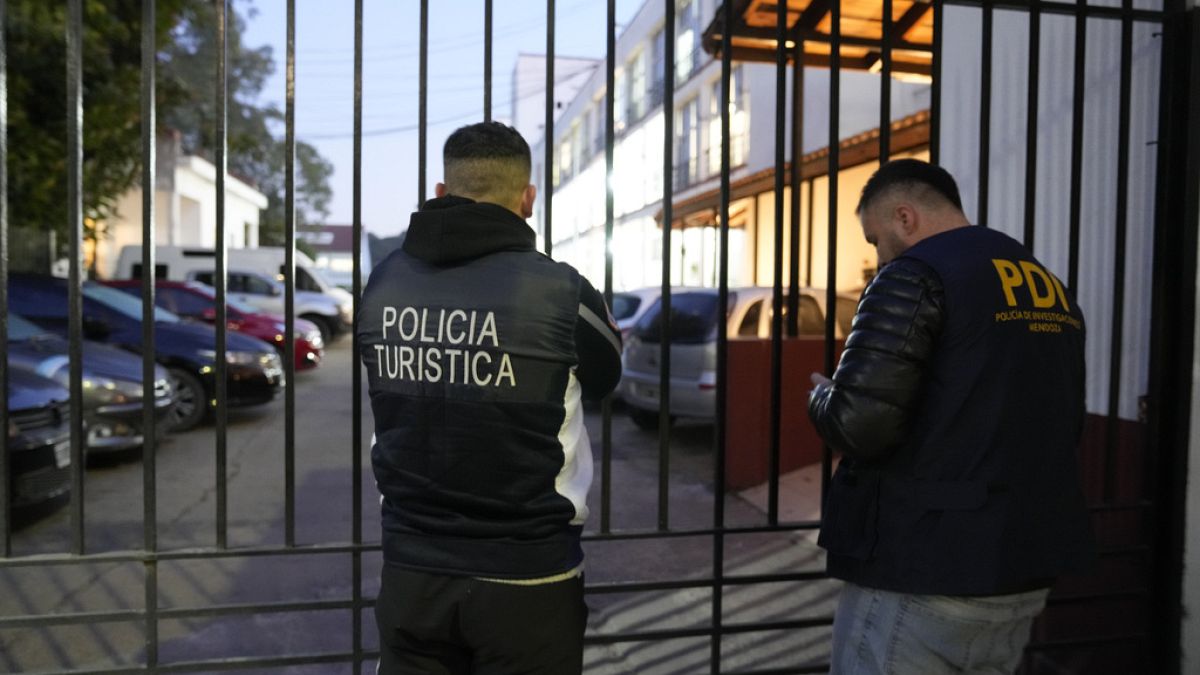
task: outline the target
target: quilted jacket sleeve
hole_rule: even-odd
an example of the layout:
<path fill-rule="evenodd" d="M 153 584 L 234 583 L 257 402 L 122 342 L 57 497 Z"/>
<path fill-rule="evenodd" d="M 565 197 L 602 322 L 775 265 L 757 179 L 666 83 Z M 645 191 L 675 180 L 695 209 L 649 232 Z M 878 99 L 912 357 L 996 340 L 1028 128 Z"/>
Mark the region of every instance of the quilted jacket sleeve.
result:
<path fill-rule="evenodd" d="M 916 259 L 899 258 L 884 267 L 867 288 L 860 302 L 839 364 L 830 384 L 821 384 L 810 393 L 809 413 L 819 434 L 829 445 L 850 457 L 863 460 L 881 459 L 907 438 L 917 408 L 925 371 L 940 333 L 944 318 L 944 294 L 940 279 L 932 268 Z"/>

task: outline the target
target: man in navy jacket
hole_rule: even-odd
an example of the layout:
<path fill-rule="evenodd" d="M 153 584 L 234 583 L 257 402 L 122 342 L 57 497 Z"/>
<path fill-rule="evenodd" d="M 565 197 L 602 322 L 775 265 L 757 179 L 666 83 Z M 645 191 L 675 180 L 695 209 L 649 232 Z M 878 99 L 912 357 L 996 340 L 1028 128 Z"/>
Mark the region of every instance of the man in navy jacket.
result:
<path fill-rule="evenodd" d="M 599 293 L 575 269 L 538 253 L 528 219 L 534 200 L 529 146 L 513 128 L 491 121 L 464 127 L 451 134 L 444 147 L 445 183 L 436 185 L 436 196 L 413 215 L 403 246 L 373 269 L 360 309 L 357 336 L 368 378 L 376 435 L 371 461 L 382 498 L 384 568 L 376 613 L 381 639 L 380 673 L 579 674 L 587 610 L 583 600 L 581 530 L 587 515 L 586 499 L 592 476 L 592 457 L 580 399 L 602 397 L 614 388 L 620 377 L 620 334 Z"/>
<path fill-rule="evenodd" d="M 1092 535 L 1079 482 L 1076 449 L 1084 419 L 1084 325 L 1081 311 L 1061 282 L 1020 243 L 994 230 L 968 225 L 953 178 L 941 168 L 906 158 L 883 165 L 865 186 L 857 209 L 866 239 L 877 248 L 881 270 L 864 291 L 841 361 L 831 380 L 814 373 L 808 411 L 820 435 L 843 456 L 829 488 L 819 543 L 827 549 L 829 574 L 846 582 L 834 620 L 833 673 L 931 674 L 967 672 L 1012 672 L 1018 666 L 1033 618 L 1041 611 L 1055 577 L 1088 566 L 1093 556 Z"/>

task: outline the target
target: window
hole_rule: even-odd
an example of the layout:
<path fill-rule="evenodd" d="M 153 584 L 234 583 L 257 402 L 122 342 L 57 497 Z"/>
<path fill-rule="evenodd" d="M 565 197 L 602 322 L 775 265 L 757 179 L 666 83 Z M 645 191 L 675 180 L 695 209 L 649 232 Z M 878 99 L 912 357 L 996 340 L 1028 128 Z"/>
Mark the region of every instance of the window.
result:
<path fill-rule="evenodd" d="M 205 311 L 215 308 L 213 301 L 204 297 L 181 289 L 167 287 L 157 288 L 156 304 L 160 307 L 179 315 L 187 317 L 201 317 Z"/>
<path fill-rule="evenodd" d="M 616 133 L 619 134 L 625 129 L 627 121 L 627 93 L 625 83 L 625 76 L 623 71 L 618 70 L 615 74 L 614 127 Z"/>
<path fill-rule="evenodd" d="M 699 140 L 698 99 L 694 98 L 689 101 L 678 111 L 675 125 L 677 130 L 676 143 L 675 187 L 680 188 L 694 184 L 698 179 L 699 160 Z"/>
<path fill-rule="evenodd" d="M 308 271 L 301 267 L 296 267 L 295 287 L 297 291 L 324 292 L 321 287 Z"/>
<path fill-rule="evenodd" d="M 628 98 L 630 107 L 629 118 L 631 122 L 639 121 L 645 114 L 647 110 L 646 103 L 646 75 L 647 63 L 646 52 L 643 48 L 634 58 L 630 68 L 631 75 L 628 80 L 629 84 L 629 91 Z"/>
<path fill-rule="evenodd" d="M 719 313 L 717 293 L 701 292 L 685 292 L 671 295 L 670 342 L 677 344 L 699 344 L 715 338 Z M 638 321 L 633 330 L 634 334 L 646 343 L 659 343 L 661 336 L 661 299 L 656 301 Z M 730 303 L 736 302 L 736 296 L 730 293 Z"/>
<path fill-rule="evenodd" d="M 739 328 L 737 334 L 740 337 L 757 337 L 759 333 L 759 322 L 761 317 L 764 300 L 757 300 L 748 308 Z"/>
<path fill-rule="evenodd" d="M 698 66 L 699 9 L 698 4 L 699 0 L 682 0 L 677 9 L 676 51 L 675 72 L 676 85 L 680 84 L 689 79 Z"/>
<path fill-rule="evenodd" d="M 594 112 L 595 110 L 593 129 L 593 152 L 597 154 L 605 153 L 607 116 L 607 99 L 603 97 L 594 103 Z"/>
<path fill-rule="evenodd" d="M 746 105 L 746 93 L 744 89 L 743 68 L 735 65 L 731 72 L 730 133 L 730 163 L 732 168 L 746 163 L 748 127 L 749 118 Z M 721 122 L 720 107 L 723 99 L 721 83 L 719 78 L 711 85 L 708 127 L 708 147 L 706 151 L 708 160 L 708 175 L 714 175 L 720 173 L 721 149 Z"/>
<path fill-rule="evenodd" d="M 235 274 L 230 277 L 231 286 L 236 278 L 238 279 L 243 288 L 240 292 L 257 295 L 273 295 L 275 287 L 268 281 L 259 277 L 250 275 Z"/>
<path fill-rule="evenodd" d="M 617 293 L 613 295 L 612 304 L 612 312 L 613 318 L 619 321 L 632 317 L 636 312 L 642 301 L 638 295 Z"/>
<path fill-rule="evenodd" d="M 665 40 L 665 30 L 659 29 L 651 40 L 652 57 L 650 63 L 650 86 L 648 94 L 648 108 L 655 108 L 663 101 L 664 91 L 663 84 L 664 80 Z"/>

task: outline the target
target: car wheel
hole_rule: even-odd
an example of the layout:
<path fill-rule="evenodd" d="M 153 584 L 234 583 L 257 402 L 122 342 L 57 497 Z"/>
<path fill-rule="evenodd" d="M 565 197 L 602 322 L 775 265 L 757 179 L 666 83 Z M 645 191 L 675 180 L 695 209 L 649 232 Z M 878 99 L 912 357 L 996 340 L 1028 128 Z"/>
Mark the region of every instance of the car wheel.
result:
<path fill-rule="evenodd" d="M 333 326 L 330 319 L 321 315 L 309 314 L 305 314 L 300 317 L 315 324 L 319 330 L 324 344 L 329 345 L 334 335 Z"/>
<path fill-rule="evenodd" d="M 648 411 L 630 406 L 628 410 L 629 415 L 634 424 L 640 429 L 650 431 L 659 429 L 660 417 L 659 411 Z"/>
<path fill-rule="evenodd" d="M 207 397 L 202 383 L 195 375 L 180 369 L 170 369 L 169 376 L 176 399 L 167 421 L 169 431 L 184 431 L 195 427 L 203 420 L 207 412 Z"/>

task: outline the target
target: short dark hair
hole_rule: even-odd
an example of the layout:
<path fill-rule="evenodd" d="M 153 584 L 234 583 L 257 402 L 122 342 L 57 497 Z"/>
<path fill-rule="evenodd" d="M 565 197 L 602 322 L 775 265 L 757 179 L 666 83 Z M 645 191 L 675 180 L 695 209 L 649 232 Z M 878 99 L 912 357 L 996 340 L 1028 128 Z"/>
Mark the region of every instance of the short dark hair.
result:
<path fill-rule="evenodd" d="M 443 151 L 445 182 L 451 192 L 470 197 L 502 197 L 518 194 L 529 184 L 531 169 L 531 152 L 528 144 L 515 128 L 495 121 L 490 121 L 463 126 L 452 133 L 446 140 Z"/>
<path fill-rule="evenodd" d="M 960 211 L 962 210 L 961 198 L 954 178 L 943 168 L 918 159 L 905 158 L 891 161 L 883 165 L 873 174 L 864 187 L 855 212 L 860 213 L 874 200 L 882 194 L 894 188 L 900 188 L 926 193 L 930 191 L 944 199 Z"/>

